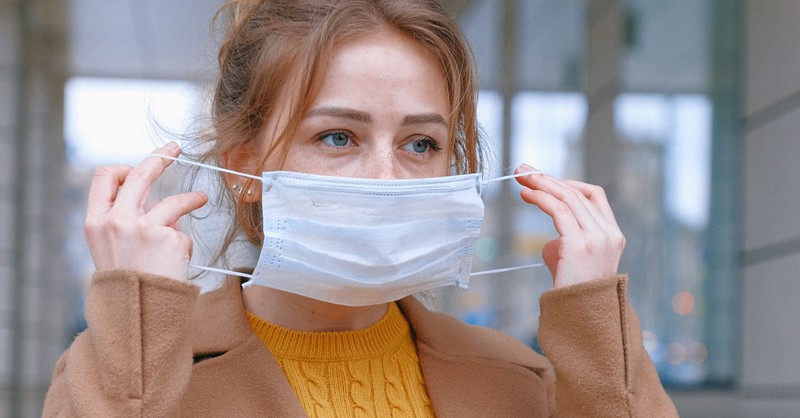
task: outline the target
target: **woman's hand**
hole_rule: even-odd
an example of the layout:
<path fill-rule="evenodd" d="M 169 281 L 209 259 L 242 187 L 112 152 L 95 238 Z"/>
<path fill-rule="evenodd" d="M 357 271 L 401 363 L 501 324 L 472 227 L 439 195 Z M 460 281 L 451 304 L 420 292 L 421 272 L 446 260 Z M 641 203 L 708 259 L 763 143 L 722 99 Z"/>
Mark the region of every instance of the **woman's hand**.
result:
<path fill-rule="evenodd" d="M 571 180 L 562 181 L 546 174 L 537 173 L 529 176 L 518 177 L 517 181 L 525 187 L 521 192 L 522 199 L 539 207 L 552 218 L 559 237 L 545 244 L 542 253 L 544 261 L 552 273 L 555 288 L 571 285 L 616 274 L 625 245 L 625 239 L 617 224 L 604 191 L 601 187 Z M 516 172 L 532 171 L 531 167 L 523 165 Z"/>
<path fill-rule="evenodd" d="M 189 236 L 177 229 L 177 222 L 184 215 L 204 205 L 208 200 L 206 195 L 199 192 L 185 193 L 168 197 L 146 211 L 144 204 L 151 187 L 172 161 L 157 157 L 148 157 L 135 167 L 123 166 L 100 167 L 96 170 L 89 192 L 85 230 L 88 245 L 97 270 L 116 269 L 129 269 L 166 276 L 175 279 L 185 281 L 188 276 L 188 265 L 192 250 L 192 242 Z M 181 152 L 176 143 L 170 143 L 154 152 L 175 157 Z"/>

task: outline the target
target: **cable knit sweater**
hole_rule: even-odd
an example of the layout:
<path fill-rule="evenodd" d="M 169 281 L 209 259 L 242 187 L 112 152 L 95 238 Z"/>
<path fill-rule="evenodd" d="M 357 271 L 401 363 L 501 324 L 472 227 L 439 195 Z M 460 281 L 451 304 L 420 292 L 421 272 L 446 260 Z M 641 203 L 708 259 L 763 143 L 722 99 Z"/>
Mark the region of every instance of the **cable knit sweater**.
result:
<path fill-rule="evenodd" d="M 95 273 L 89 293 L 86 312 L 89 328 L 79 335 L 57 363 L 42 415 L 49 417 L 244 417 L 261 416 L 302 417 L 306 415 L 278 362 L 250 328 L 242 304 L 240 281 L 232 277 L 220 289 L 198 296 L 200 289 L 193 285 L 134 271 L 114 270 Z M 677 416 L 642 345 L 639 322 L 626 296 L 627 277 L 615 276 L 546 292 L 541 298 L 540 342 L 548 358 L 541 356 L 510 337 L 490 329 L 465 325 L 452 317 L 427 310 L 411 296 L 397 302 L 412 329 L 422 372 L 434 413 L 439 417 L 644 417 Z"/>
<path fill-rule="evenodd" d="M 335 332 L 303 332 L 280 327 L 247 312 L 250 325 L 276 359 L 310 418 L 382 417 L 396 416 L 424 418 L 434 416 L 419 367 L 419 361 L 408 323 L 395 303 L 391 303 L 383 318 L 371 326 L 360 330 Z"/>

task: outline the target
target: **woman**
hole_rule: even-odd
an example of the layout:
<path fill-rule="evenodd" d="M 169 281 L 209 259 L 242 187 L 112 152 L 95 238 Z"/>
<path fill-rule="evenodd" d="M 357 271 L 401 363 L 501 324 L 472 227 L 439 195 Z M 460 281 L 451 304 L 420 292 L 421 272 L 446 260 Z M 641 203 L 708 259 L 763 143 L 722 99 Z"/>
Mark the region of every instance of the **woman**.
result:
<path fill-rule="evenodd" d="M 368 288 L 374 291 L 354 300 L 345 292 L 330 293 L 314 274 L 287 289 L 270 280 L 281 271 L 259 275 L 268 249 L 283 241 L 263 233 L 275 229 L 265 193 L 273 193 L 273 186 L 263 187 L 256 180 L 262 171 L 284 170 L 312 182 L 332 180 L 344 188 L 348 183 L 389 185 L 480 171 L 481 165 L 475 115 L 476 88 L 468 48 L 456 26 L 434 2 L 422 0 L 233 1 L 226 6 L 232 20 L 219 56 L 220 76 L 214 99 L 212 130 L 201 159 L 256 178 L 225 174 L 223 180 L 236 214 L 229 240 L 242 234 L 265 249 L 250 285 L 241 290 L 240 279 L 232 275 L 220 289 L 202 295 L 187 279 L 192 242 L 173 226 L 180 218 L 208 202 L 202 191 L 173 195 L 146 211 L 141 208 L 151 185 L 181 151 L 170 143 L 136 167 L 104 167 L 97 171 L 90 190 L 85 233 L 97 268 L 87 302 L 88 331 L 79 335 L 57 365 L 45 407 L 45 416 L 513 416 L 672 416 L 676 414 L 642 346 L 638 320 L 626 298 L 626 278 L 616 271 L 625 244 L 601 188 L 533 173 L 519 178 L 523 199 L 551 215 L 560 236 L 546 245 L 542 254 L 554 278 L 554 289 L 542 296 L 540 340 L 549 360 L 497 331 L 467 326 L 445 315 L 430 312 L 408 294 L 423 286 L 415 282 L 397 296 L 396 280 Z M 396 269 L 372 265 L 369 260 L 425 246 L 429 237 L 416 233 L 415 243 L 382 249 L 396 240 L 380 240 L 364 254 L 342 254 L 363 260 L 363 270 L 392 276 Z M 344 226 L 361 218 L 361 212 L 330 219 Z M 313 192 L 312 187 L 289 192 L 287 200 Z M 332 261 L 304 260 L 312 271 Z M 319 232 L 310 241 L 343 239 Z M 367 237 L 340 227 L 341 234 Z M 442 256 L 429 262 L 440 267 Z M 404 214 L 413 222 L 418 213 Z"/>

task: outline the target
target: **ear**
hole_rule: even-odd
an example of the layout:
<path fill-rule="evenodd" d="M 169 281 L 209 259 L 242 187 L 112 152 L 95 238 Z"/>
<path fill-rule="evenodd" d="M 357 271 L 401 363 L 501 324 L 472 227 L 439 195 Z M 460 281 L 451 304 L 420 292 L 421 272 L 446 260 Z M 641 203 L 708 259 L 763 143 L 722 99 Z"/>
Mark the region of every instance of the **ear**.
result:
<path fill-rule="evenodd" d="M 224 168 L 237 172 L 255 175 L 259 176 L 261 172 L 260 161 L 260 155 L 251 145 L 246 144 L 224 154 L 222 160 Z M 227 187 L 231 190 L 234 197 L 240 198 L 242 202 L 251 203 L 257 202 L 261 200 L 262 185 L 259 181 L 250 178 L 228 173 L 222 173 Z"/>

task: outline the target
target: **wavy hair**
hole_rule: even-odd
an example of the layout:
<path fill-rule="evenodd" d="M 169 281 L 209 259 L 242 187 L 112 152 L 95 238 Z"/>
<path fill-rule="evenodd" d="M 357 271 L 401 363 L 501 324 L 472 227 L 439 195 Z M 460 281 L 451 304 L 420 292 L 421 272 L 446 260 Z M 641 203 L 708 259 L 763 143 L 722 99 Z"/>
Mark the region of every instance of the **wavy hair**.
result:
<path fill-rule="evenodd" d="M 456 24 L 434 0 L 230 0 L 216 13 L 215 22 L 224 23 L 224 35 L 218 56 L 219 74 L 213 94 L 209 130 L 199 137 L 197 160 L 222 166 L 225 156 L 239 149 L 252 149 L 256 169 L 263 167 L 268 159 L 277 157 L 279 162 L 285 158 L 290 138 L 312 102 L 335 46 L 338 42 L 371 35 L 380 30 L 393 30 L 408 36 L 422 46 L 437 59 L 447 84 L 451 111 L 449 119 L 453 172 L 459 174 L 481 171 L 483 161 L 476 117 L 477 84 L 472 55 L 467 41 Z M 223 186 L 222 198 L 235 215 L 235 220 L 223 244 L 220 255 L 224 253 L 235 237 L 242 233 L 254 244 L 261 247 L 263 236 L 260 203 L 247 203 Z M 268 121 L 283 111 L 288 115 L 287 127 L 276 136 L 267 149 L 260 149 L 257 142 Z M 277 109 L 280 98 L 288 97 L 289 109 Z"/>

